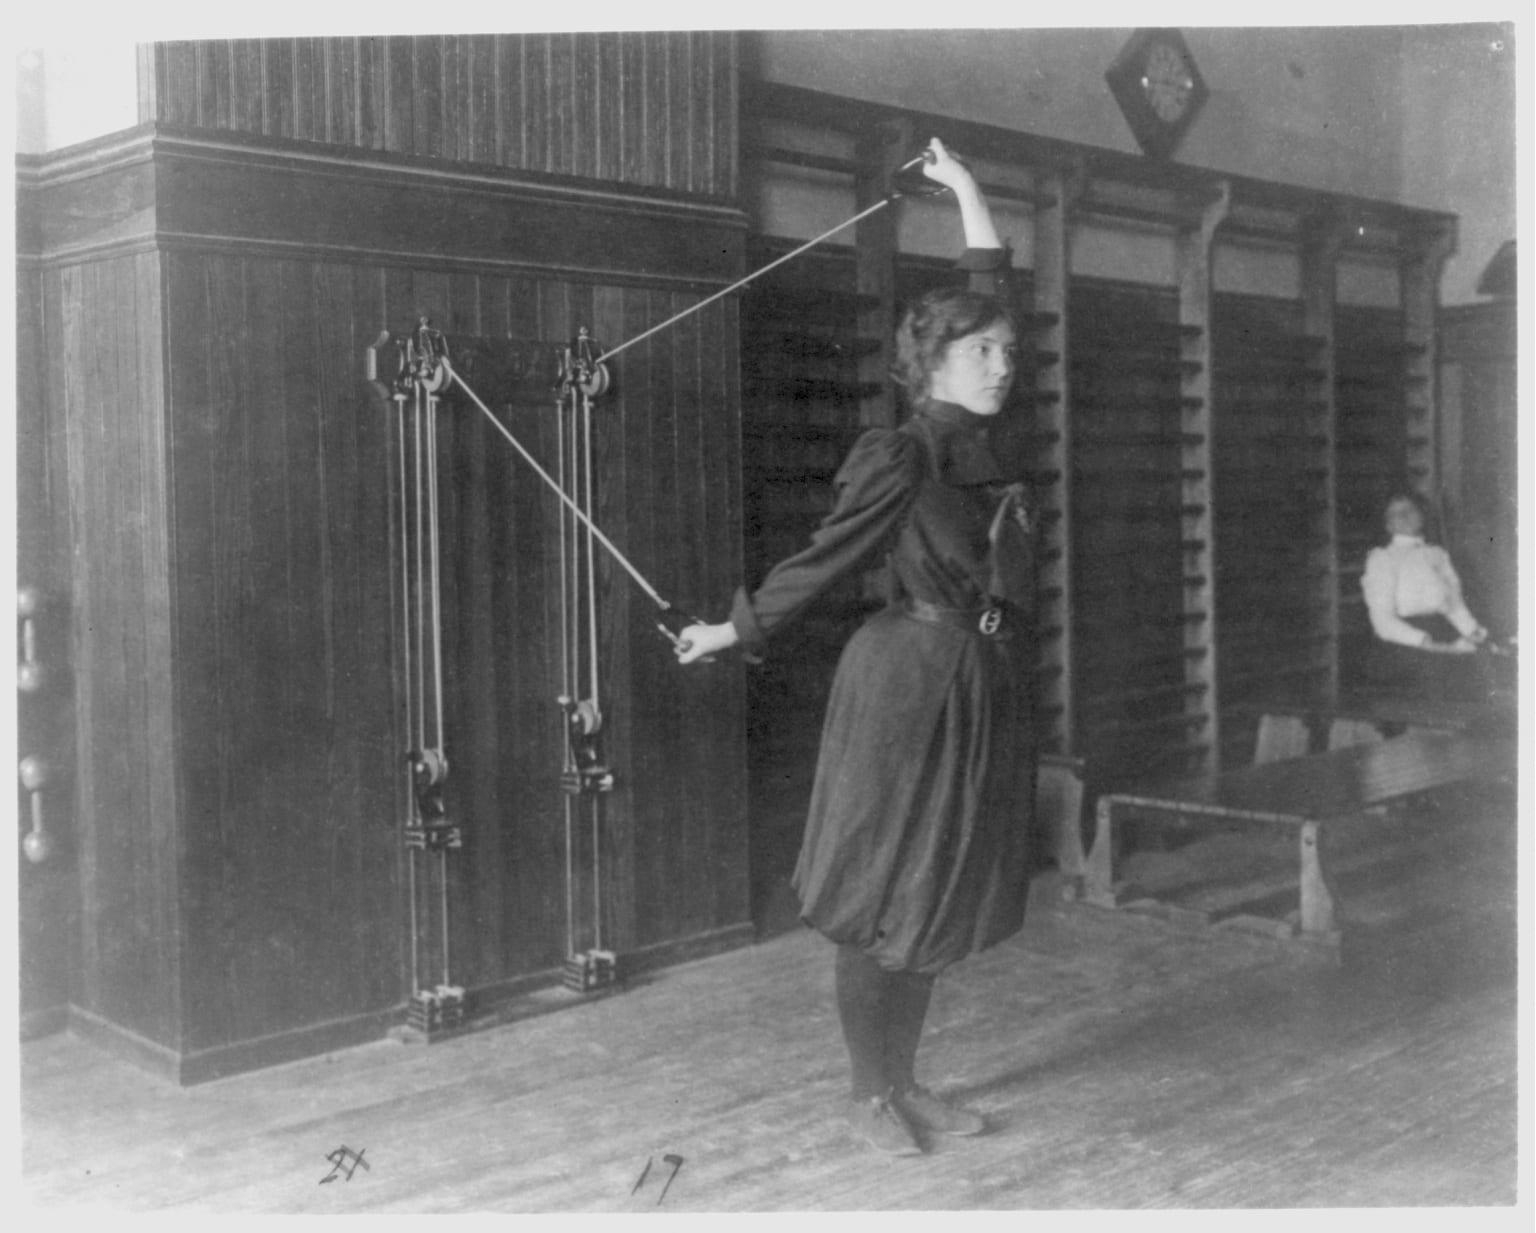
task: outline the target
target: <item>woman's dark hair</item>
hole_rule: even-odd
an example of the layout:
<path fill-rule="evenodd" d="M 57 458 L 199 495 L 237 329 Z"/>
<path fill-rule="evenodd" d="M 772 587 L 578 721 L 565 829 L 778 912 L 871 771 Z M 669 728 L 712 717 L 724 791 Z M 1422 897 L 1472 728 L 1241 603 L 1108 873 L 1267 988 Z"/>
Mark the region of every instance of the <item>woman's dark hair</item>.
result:
<path fill-rule="evenodd" d="M 1414 491 L 1404 488 L 1391 490 L 1382 507 L 1384 515 L 1393 506 L 1403 503 L 1411 505 L 1417 509 L 1421 516 L 1427 517 L 1429 512 L 1427 504 L 1424 498 Z"/>
<path fill-rule="evenodd" d="M 952 342 L 983 330 L 1001 321 L 1016 329 L 1016 321 L 1009 307 L 998 298 L 960 288 L 940 288 L 926 292 L 907 310 L 896 334 L 896 357 L 891 370 L 893 379 L 915 397 L 926 394 L 930 375 L 941 365 L 946 349 Z"/>
<path fill-rule="evenodd" d="M 1392 490 L 1382 509 L 1383 524 L 1390 534 L 1392 527 L 1392 512 L 1394 507 L 1405 504 L 1411 506 L 1418 512 L 1422 530 L 1427 540 L 1434 542 L 1438 537 L 1435 532 L 1436 522 L 1435 511 L 1428 500 L 1420 494 L 1408 488 L 1398 488 Z"/>

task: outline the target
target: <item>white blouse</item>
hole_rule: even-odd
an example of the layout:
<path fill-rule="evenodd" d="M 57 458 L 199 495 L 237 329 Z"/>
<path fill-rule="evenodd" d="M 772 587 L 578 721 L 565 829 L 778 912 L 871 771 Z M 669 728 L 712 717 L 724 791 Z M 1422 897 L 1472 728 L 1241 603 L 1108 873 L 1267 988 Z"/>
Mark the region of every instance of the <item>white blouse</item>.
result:
<path fill-rule="evenodd" d="M 1422 646 L 1431 640 L 1428 634 L 1407 622 L 1405 618 L 1442 615 L 1465 637 L 1475 636 L 1482 628 L 1464 604 L 1460 581 L 1444 548 L 1427 544 L 1421 537 L 1395 534 L 1388 546 L 1375 548 L 1368 554 L 1361 584 L 1375 636 L 1386 641 L 1411 646 Z"/>

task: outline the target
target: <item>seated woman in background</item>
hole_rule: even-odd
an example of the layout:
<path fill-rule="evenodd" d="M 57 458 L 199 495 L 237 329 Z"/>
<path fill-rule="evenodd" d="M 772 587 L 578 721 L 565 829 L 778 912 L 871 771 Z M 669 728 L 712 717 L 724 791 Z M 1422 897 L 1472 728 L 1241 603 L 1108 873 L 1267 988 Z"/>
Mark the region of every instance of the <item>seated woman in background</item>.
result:
<path fill-rule="evenodd" d="M 1488 640 L 1488 632 L 1466 607 L 1459 578 L 1445 549 L 1424 541 L 1425 514 L 1418 497 L 1406 492 L 1394 495 L 1386 505 L 1385 524 L 1391 542 L 1368 553 L 1361 584 L 1374 636 L 1366 674 L 1373 684 L 1432 697 L 1486 702 L 1492 685 L 1483 657 L 1474 653 Z"/>

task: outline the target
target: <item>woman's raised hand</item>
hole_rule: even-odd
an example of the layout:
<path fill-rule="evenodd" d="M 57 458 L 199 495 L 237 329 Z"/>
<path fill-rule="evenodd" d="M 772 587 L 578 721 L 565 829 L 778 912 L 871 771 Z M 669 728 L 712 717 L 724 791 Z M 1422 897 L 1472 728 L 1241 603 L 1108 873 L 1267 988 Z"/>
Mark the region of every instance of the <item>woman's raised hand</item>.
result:
<path fill-rule="evenodd" d="M 959 188 L 973 184 L 972 176 L 968 168 L 950 153 L 939 138 L 935 137 L 930 140 L 927 151 L 932 157 L 931 161 L 925 160 L 922 166 L 924 175 L 958 191 Z"/>

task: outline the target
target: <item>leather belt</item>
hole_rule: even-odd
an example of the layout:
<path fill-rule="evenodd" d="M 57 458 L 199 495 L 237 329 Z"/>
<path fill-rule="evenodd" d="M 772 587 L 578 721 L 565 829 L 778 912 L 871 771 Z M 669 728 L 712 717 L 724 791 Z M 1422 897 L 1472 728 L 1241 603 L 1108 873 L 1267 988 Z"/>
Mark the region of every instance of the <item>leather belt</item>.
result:
<path fill-rule="evenodd" d="M 989 638 L 1011 637 L 1017 624 L 1017 617 L 1003 604 L 969 608 L 952 608 L 905 596 L 900 603 L 900 609 L 905 615 L 923 622 L 945 625 Z"/>

